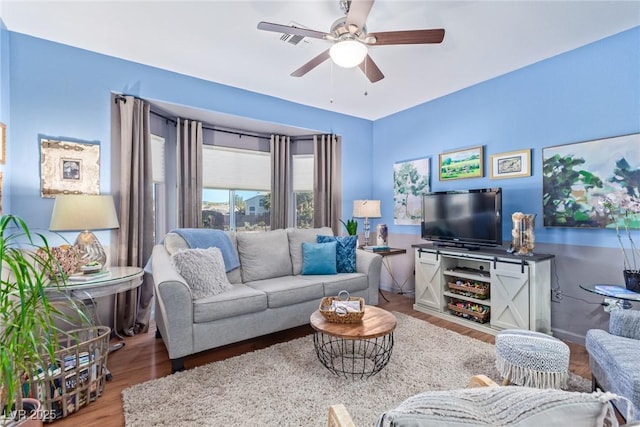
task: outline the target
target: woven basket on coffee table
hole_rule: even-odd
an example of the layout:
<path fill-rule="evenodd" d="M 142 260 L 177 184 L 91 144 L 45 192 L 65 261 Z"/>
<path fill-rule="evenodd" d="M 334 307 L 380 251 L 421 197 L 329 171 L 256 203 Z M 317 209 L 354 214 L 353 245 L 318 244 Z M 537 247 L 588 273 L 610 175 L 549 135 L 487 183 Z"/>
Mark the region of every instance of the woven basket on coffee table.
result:
<path fill-rule="evenodd" d="M 321 301 L 319 309 L 320 313 L 330 322 L 335 323 L 356 323 L 361 322 L 365 311 L 365 300 L 361 297 L 351 297 L 348 292 L 343 290 L 344 291 L 339 292 L 338 296 L 324 297 Z M 335 301 L 355 301 L 359 302 L 360 311 L 354 312 L 338 312 L 332 308 L 332 303 Z"/>

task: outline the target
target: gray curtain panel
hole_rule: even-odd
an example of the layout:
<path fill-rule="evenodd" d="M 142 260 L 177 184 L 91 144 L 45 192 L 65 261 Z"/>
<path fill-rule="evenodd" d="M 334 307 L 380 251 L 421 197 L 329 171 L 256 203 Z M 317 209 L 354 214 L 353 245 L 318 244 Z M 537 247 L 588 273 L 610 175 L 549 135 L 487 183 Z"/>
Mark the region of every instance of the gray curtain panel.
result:
<path fill-rule="evenodd" d="M 112 140 L 119 161 L 119 195 L 116 199 L 118 203 L 120 228 L 118 232 L 117 256 L 117 265 L 144 267 L 151 254 L 154 242 L 153 237 L 153 212 L 150 132 L 149 115 L 149 104 L 129 95 L 118 101 L 114 119 L 119 127 L 119 133 L 114 133 Z M 148 330 L 153 294 L 153 284 L 150 275 L 145 274 L 140 288 L 118 295 L 117 323 L 122 329 L 122 333 L 130 335 L 136 332 Z"/>
<path fill-rule="evenodd" d="M 290 137 L 276 135 L 272 135 L 270 143 L 271 161 L 271 195 L 270 220 L 271 230 L 283 229 L 289 226 L 288 216 L 288 210 L 290 198 L 291 178 L 291 159 L 290 150 L 291 144 Z"/>
<path fill-rule="evenodd" d="M 178 226 L 182 228 L 198 228 L 202 226 L 202 214 L 201 210 L 202 204 L 203 178 L 202 154 L 203 146 L 202 123 L 197 121 L 177 119 L 177 170 Z"/>
<path fill-rule="evenodd" d="M 341 202 L 342 198 L 341 193 L 341 137 L 336 135 L 314 135 L 314 227 L 322 227 L 327 226 L 332 228 L 335 235 L 339 235 L 340 229 Z"/>

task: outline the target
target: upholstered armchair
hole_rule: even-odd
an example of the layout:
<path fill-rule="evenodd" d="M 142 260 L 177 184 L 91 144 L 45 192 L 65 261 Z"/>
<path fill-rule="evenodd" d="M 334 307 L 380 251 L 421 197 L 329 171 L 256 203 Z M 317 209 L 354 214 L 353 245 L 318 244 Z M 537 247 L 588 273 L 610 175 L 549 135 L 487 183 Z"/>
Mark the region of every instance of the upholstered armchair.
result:
<path fill-rule="evenodd" d="M 627 417 L 629 406 L 632 405 L 635 413 L 633 420 L 640 420 L 640 365 L 638 361 L 640 357 L 640 310 L 611 310 L 610 317 L 609 332 L 598 329 L 588 330 L 586 337 L 586 348 L 589 354 L 594 389 L 599 388 L 626 397 L 631 403 L 621 399 L 614 403 L 622 415 Z"/>

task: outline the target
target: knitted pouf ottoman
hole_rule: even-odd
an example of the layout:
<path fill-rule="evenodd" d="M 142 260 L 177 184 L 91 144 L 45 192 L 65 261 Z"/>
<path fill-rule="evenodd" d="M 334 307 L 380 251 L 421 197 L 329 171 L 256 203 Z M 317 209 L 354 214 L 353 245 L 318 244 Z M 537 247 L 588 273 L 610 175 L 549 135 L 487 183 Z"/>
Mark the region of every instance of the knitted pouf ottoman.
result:
<path fill-rule="evenodd" d="M 569 358 L 570 354 L 569 347 L 561 341 L 548 335 L 538 332 L 523 330 L 505 330 L 498 333 L 495 340 L 496 348 L 496 366 L 503 378 L 505 385 L 511 383 L 523 386 L 542 388 L 553 388 L 557 389 L 566 388 L 568 377 Z"/>

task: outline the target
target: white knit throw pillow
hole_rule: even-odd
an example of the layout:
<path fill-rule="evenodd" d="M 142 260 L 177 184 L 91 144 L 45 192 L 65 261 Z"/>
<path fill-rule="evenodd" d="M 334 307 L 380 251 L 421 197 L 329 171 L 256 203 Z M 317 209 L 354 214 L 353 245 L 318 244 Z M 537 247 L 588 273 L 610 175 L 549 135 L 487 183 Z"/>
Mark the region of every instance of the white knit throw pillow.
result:
<path fill-rule="evenodd" d="M 185 280 L 191 289 L 194 300 L 212 296 L 232 289 L 233 285 L 230 284 L 226 275 L 224 261 L 220 249 L 216 247 L 211 247 L 204 249 L 182 249 L 175 253 L 171 257 L 171 262 L 176 269 Z"/>

